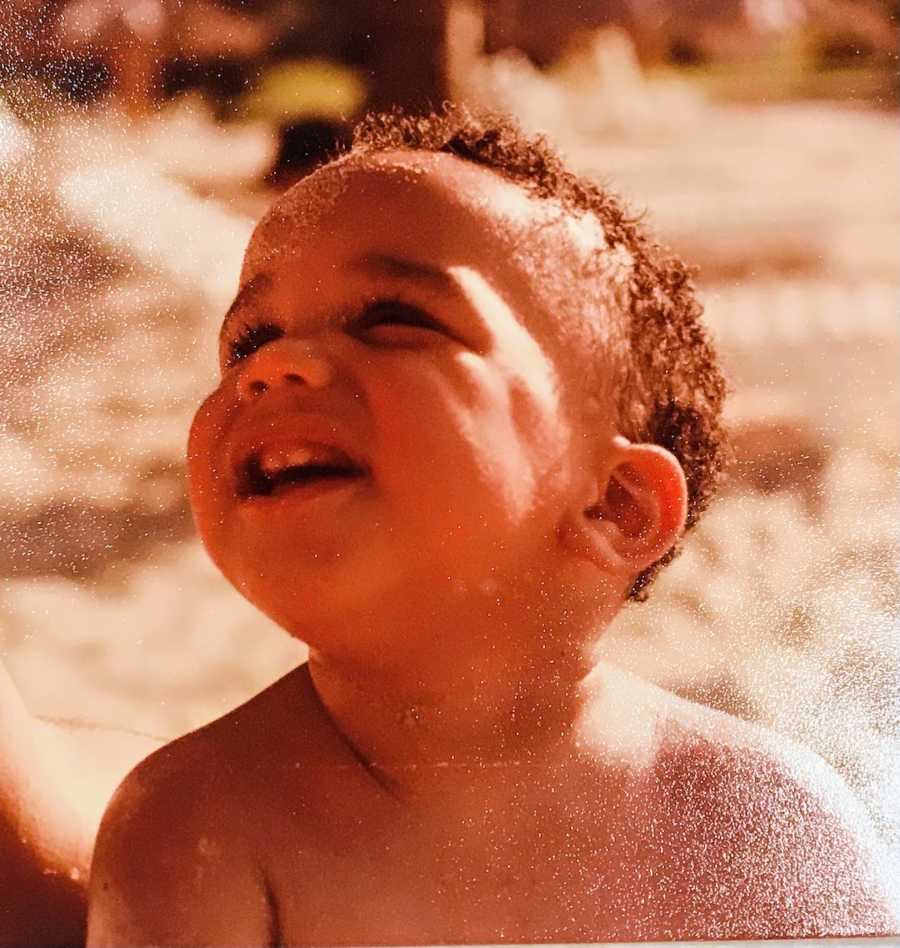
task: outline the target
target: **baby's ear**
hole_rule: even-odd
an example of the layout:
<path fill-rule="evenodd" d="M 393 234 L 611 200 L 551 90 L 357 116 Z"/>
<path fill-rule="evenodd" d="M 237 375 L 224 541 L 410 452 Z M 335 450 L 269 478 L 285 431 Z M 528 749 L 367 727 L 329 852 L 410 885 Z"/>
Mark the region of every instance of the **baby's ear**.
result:
<path fill-rule="evenodd" d="M 681 464 L 669 451 L 653 444 L 633 444 L 621 436 L 617 436 L 596 482 L 596 501 L 577 515 L 569 517 L 562 535 L 563 543 L 571 552 L 590 561 L 604 572 L 633 577 L 662 557 L 677 541 L 684 528 L 687 510 L 687 486 Z"/>

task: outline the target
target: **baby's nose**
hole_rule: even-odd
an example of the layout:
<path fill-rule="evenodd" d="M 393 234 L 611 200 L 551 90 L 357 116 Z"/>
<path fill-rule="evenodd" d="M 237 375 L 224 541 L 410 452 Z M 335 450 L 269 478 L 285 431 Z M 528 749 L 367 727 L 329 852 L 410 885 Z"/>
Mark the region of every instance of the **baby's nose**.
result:
<path fill-rule="evenodd" d="M 270 390 L 285 386 L 309 386 L 321 389 L 331 383 L 334 375 L 334 370 L 329 360 L 320 354 L 312 352 L 305 344 L 292 340 L 281 340 L 269 344 L 249 358 L 238 380 L 238 390 L 241 397 L 247 399 L 254 398 Z"/>

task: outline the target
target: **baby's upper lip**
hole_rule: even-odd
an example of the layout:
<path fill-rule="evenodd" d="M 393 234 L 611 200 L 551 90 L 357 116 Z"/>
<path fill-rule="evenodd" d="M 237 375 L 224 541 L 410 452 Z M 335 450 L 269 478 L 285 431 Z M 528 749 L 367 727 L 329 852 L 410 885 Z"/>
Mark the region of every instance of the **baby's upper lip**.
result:
<path fill-rule="evenodd" d="M 363 474 L 369 473 L 368 465 L 354 445 L 357 441 L 338 421 L 325 416 L 313 414 L 279 414 L 251 418 L 232 432 L 227 449 L 227 466 L 237 485 L 244 479 L 248 464 L 266 453 L 282 451 L 287 454 L 301 448 L 310 448 L 315 456 L 325 454 L 340 458 L 342 466 L 351 466 Z"/>

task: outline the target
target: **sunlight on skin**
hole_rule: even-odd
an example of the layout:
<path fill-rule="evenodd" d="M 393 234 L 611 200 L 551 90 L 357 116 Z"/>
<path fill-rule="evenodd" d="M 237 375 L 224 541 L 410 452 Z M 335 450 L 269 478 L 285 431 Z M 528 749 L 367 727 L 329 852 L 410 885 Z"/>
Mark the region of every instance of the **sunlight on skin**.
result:
<path fill-rule="evenodd" d="M 683 530 L 686 501 L 684 474 L 672 455 L 655 445 L 633 444 L 615 433 L 610 399 L 598 398 L 564 323 L 576 314 L 560 304 L 567 266 L 548 281 L 511 249 L 547 229 L 545 208 L 497 177 L 447 156 L 403 156 L 340 163 L 303 182 L 262 220 L 247 251 L 239 298 L 222 337 L 222 380 L 194 419 L 189 449 L 191 496 L 201 535 L 212 557 L 238 590 L 310 647 L 310 662 L 224 718 L 151 756 L 126 782 L 105 817 L 92 884 L 91 943 L 271 943 L 366 943 L 616 940 L 883 931 L 891 925 L 862 832 L 855 837 L 840 781 L 795 764 L 804 752 L 770 735 L 600 666 L 589 679 L 587 652 L 618 610 L 635 575 L 666 552 Z M 264 480 L 260 467 L 312 446 L 343 465 L 337 480 Z M 624 737 L 607 723 L 610 702 L 628 702 L 650 720 Z M 596 415 L 585 428 L 584 401 L 591 390 Z"/>

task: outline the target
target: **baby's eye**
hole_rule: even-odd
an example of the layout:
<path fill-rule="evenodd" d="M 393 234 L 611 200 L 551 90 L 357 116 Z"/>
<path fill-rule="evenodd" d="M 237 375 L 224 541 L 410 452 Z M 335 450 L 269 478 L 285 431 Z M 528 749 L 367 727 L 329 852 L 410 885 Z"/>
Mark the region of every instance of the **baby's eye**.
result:
<path fill-rule="evenodd" d="M 272 323 L 262 323 L 246 327 L 233 339 L 228 343 L 228 368 L 246 358 L 265 344 L 276 340 L 284 335 L 284 329 Z"/>
<path fill-rule="evenodd" d="M 358 332 L 363 332 L 383 326 L 401 326 L 443 333 L 448 332 L 444 326 L 428 314 L 416 306 L 399 301 L 379 300 L 368 305 L 354 323 L 354 329 Z"/>

